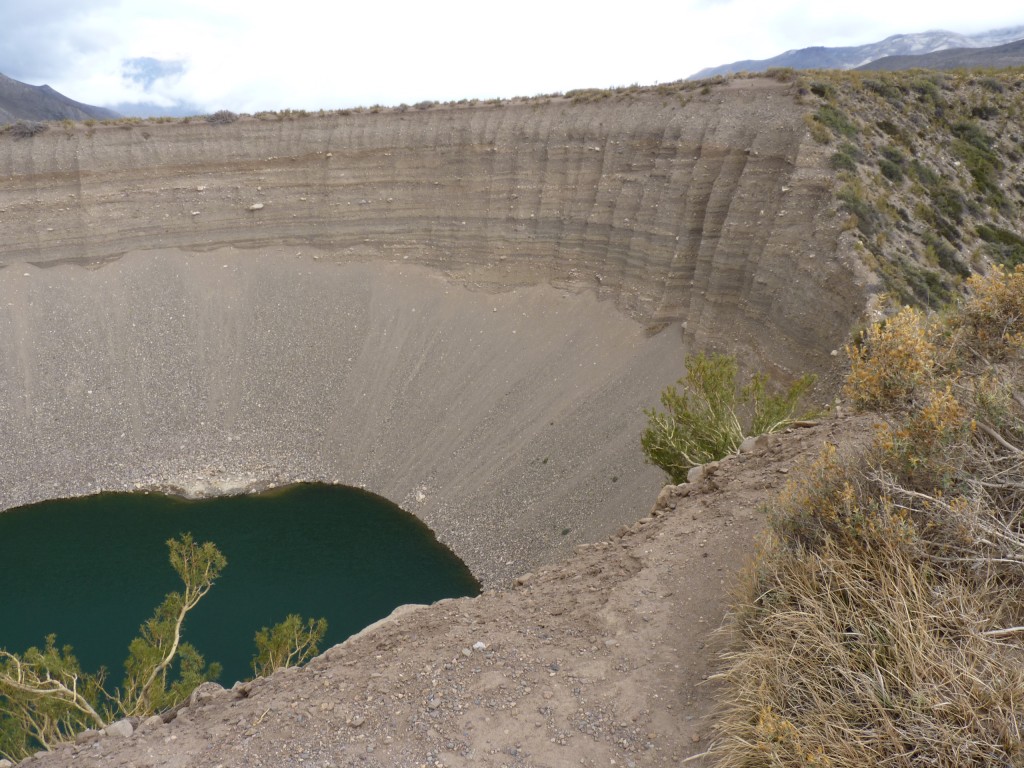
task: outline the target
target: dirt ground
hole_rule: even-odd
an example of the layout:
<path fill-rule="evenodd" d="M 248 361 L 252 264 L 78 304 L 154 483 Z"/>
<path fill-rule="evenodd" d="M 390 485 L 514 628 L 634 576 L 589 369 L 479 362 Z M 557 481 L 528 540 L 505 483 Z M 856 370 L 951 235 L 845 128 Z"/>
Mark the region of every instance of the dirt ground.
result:
<path fill-rule="evenodd" d="M 714 679 L 730 591 L 751 558 L 765 522 L 763 503 L 828 442 L 849 446 L 871 433 L 868 420 L 846 417 L 772 437 L 754 451 L 723 460 L 712 474 L 696 483 L 664 489 L 651 514 L 604 541 L 580 546 L 571 559 L 521 577 L 515 588 L 423 607 L 407 606 L 306 665 L 228 689 L 206 683 L 168 723 L 157 717 L 134 725 L 131 735 L 87 732 L 76 743 L 21 764 L 35 766 L 162 766 L 166 767 L 293 766 L 671 766 L 708 764 L 716 691 Z"/>

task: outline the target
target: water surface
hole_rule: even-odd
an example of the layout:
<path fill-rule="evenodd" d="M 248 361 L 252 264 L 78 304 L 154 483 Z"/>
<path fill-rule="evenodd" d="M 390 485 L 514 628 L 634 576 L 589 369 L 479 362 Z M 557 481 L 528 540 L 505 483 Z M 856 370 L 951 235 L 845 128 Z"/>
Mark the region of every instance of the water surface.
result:
<path fill-rule="evenodd" d="M 406 603 L 430 603 L 443 598 L 478 594 L 480 586 L 466 567 L 417 519 L 381 497 L 348 487 L 304 484 L 258 495 L 192 501 L 155 494 L 107 494 L 46 502 L 0 513 L 0 546 L 4 555 L 0 575 L 0 646 L 17 651 L 42 643 L 45 634 L 57 632 L 59 644 L 71 644 L 86 671 L 106 666 L 115 685 L 120 683 L 128 644 L 167 592 L 180 590 L 181 582 L 169 563 L 166 540 L 190 531 L 197 541 L 213 541 L 229 561 L 215 586 L 186 620 L 185 638 L 210 660 L 223 663 L 222 685 L 250 677 L 254 633 L 292 613 L 327 618 L 330 627 L 322 651 Z"/>

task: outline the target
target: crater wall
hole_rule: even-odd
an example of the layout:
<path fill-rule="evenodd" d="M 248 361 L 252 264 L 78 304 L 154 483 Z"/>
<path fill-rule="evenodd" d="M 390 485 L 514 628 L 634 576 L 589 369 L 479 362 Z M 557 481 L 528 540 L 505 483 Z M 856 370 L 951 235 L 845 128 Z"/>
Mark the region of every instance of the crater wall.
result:
<path fill-rule="evenodd" d="M 759 79 L 738 80 L 684 100 L 650 91 L 579 105 L 565 99 L 271 120 L 55 128 L 31 140 L 0 139 L 0 432 L 7 454 L 0 476 L 0 507 L 100 489 L 169 487 L 200 494 L 306 478 L 357 484 L 389 497 L 425 519 L 486 583 L 523 572 L 644 513 L 662 478 L 639 457 L 642 408 L 656 404 L 659 390 L 679 376 L 686 350 L 725 349 L 779 374 L 824 369 L 865 303 L 853 266 L 838 250 L 838 230 L 821 149 L 807 140 L 803 112 L 789 85 Z"/>

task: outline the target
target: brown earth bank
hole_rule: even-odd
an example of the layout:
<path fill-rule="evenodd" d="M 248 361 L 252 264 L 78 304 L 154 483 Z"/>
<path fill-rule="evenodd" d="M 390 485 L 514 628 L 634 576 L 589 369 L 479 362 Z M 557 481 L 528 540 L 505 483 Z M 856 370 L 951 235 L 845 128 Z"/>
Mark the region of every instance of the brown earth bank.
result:
<path fill-rule="evenodd" d="M 872 436 L 871 420 L 844 418 L 766 438 L 751 452 L 722 460 L 698 482 L 665 488 L 652 512 L 608 539 L 580 546 L 569 560 L 521 576 L 513 589 L 426 606 L 400 608 L 390 617 L 307 664 L 227 689 L 204 683 L 179 712 L 111 727 L 108 733 L 84 732 L 76 743 L 22 762 L 26 766 L 153 766 L 191 768 L 243 766 L 546 766 L 667 766 L 711 764 L 705 753 L 712 744 L 716 661 L 730 587 L 736 582 L 738 565 L 750 559 L 764 523 L 762 502 L 829 443 L 850 450 Z"/>
<path fill-rule="evenodd" d="M 30 139 L 0 138 L 0 434 L 7 449 L 0 465 L 0 509 L 56 496 L 139 488 L 198 494 L 238 491 L 304 479 L 356 484 L 394 500 L 426 521 L 486 584 L 499 584 L 639 518 L 660 486 L 660 472 L 643 464 L 638 447 L 644 409 L 680 374 L 686 351 L 721 348 L 784 379 L 801 370 L 825 372 L 865 302 L 855 260 L 842 248 L 823 147 L 810 140 L 793 85 L 752 78 L 682 95 L 644 91 L 591 103 L 548 101 L 238 122 L 61 126 Z"/>

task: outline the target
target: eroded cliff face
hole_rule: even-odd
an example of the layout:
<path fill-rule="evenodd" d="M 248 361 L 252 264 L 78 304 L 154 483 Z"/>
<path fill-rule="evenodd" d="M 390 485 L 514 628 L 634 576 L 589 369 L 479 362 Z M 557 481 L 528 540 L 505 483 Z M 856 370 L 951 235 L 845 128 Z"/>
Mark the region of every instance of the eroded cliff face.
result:
<path fill-rule="evenodd" d="M 686 350 L 721 348 L 780 373 L 825 369 L 865 301 L 852 264 L 838 250 L 838 230 L 821 149 L 811 141 L 790 85 L 757 79 L 736 81 L 686 98 L 649 91 L 583 105 L 565 100 L 307 117 L 294 120 L 56 128 L 33 140 L 0 139 L 0 436 L 8 450 L 0 478 L 0 507 L 105 488 L 170 487 L 203 492 L 307 478 L 359 484 L 393 499 L 423 517 L 486 582 L 522 572 L 645 512 L 662 476 L 639 456 L 642 408 L 655 404 L 661 388 L 678 377 Z"/>

